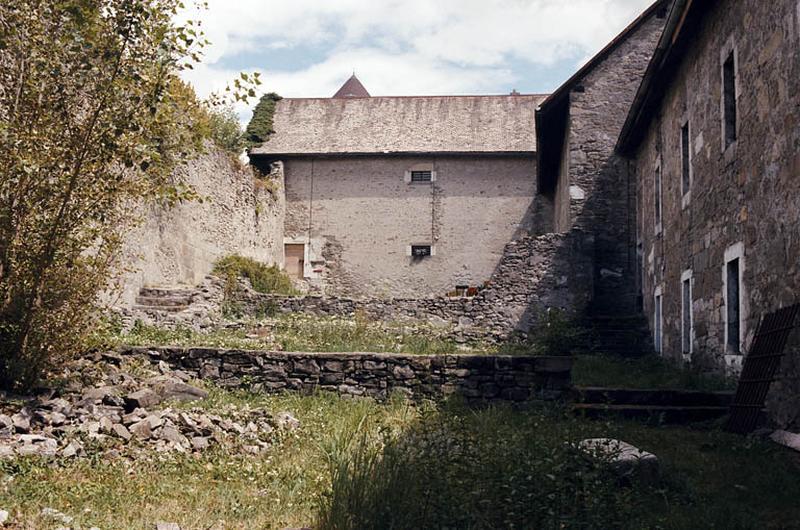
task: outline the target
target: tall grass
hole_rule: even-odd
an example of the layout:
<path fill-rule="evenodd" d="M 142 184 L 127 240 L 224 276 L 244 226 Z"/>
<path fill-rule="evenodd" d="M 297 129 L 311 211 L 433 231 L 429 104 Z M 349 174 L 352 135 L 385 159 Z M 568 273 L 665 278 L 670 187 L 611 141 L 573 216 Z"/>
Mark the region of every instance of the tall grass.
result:
<path fill-rule="evenodd" d="M 629 519 L 635 507 L 632 490 L 621 487 L 606 466 L 584 455 L 571 443 L 582 438 L 572 422 L 557 421 L 543 429 L 546 413 L 525 416 L 534 423 L 522 426 L 511 410 L 497 409 L 475 413 L 455 408 L 450 410 L 429 409 L 400 435 L 383 434 L 370 438 L 367 429 L 359 428 L 343 435 L 328 456 L 332 491 L 322 499 L 316 527 L 328 530 L 442 528 L 618 528 Z"/>

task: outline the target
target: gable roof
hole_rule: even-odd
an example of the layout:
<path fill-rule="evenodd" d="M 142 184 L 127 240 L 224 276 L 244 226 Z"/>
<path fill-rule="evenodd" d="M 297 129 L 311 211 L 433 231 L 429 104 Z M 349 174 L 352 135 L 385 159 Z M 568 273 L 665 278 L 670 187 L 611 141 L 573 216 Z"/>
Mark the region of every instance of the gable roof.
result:
<path fill-rule="evenodd" d="M 371 97 L 369 93 L 354 73 L 342 86 L 334 95 L 333 98 L 367 97 Z"/>
<path fill-rule="evenodd" d="M 437 153 L 522 153 L 532 155 L 536 149 L 534 118 L 535 108 L 545 97 L 540 95 L 504 95 L 500 96 L 446 96 L 283 99 L 277 103 L 273 119 L 274 134 L 266 142 L 250 151 L 251 156 L 283 157 L 296 156 Z"/>
<path fill-rule="evenodd" d="M 665 8 L 669 0 L 656 0 L 609 43 L 543 101 L 536 113 L 537 140 L 538 150 L 538 171 L 541 189 L 546 189 L 555 183 L 546 181 L 550 175 L 556 171 L 560 160 L 564 137 L 567 125 L 569 108 L 569 95 L 591 71 L 601 63 L 645 23 L 660 10 Z"/>
<path fill-rule="evenodd" d="M 671 74 L 680 64 L 685 56 L 686 48 L 692 44 L 694 35 L 700 30 L 703 16 L 717 4 L 717 0 L 704 0 L 700 2 L 691 0 L 673 0 L 664 30 L 637 92 L 617 142 L 616 149 L 620 154 L 629 155 L 639 146 L 644 131 L 653 118 L 653 114 L 671 83 Z"/>

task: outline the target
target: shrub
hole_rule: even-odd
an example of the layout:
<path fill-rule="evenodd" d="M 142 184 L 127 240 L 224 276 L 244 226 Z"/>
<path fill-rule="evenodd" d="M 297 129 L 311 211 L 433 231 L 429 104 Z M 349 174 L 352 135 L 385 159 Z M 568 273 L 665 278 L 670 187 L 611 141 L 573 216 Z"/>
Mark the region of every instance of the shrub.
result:
<path fill-rule="evenodd" d="M 563 310 L 556 308 L 550 308 L 542 313 L 537 323 L 531 330 L 526 338 L 518 338 L 505 343 L 499 348 L 498 353 L 508 355 L 545 355 L 568 356 L 575 354 L 585 347 L 586 341 L 586 331 L 579 326 L 572 317 Z"/>
<path fill-rule="evenodd" d="M 225 106 L 217 108 L 212 107 L 208 111 L 208 115 L 209 133 L 211 138 L 219 147 L 232 154 L 238 156 L 244 147 L 244 141 L 242 128 L 237 115 L 232 106 Z"/>
<path fill-rule="evenodd" d="M 275 93 L 269 93 L 264 95 L 254 109 L 252 118 L 248 124 L 245 133 L 245 140 L 247 147 L 253 147 L 261 144 L 267 140 L 270 134 L 274 133 L 273 124 L 273 119 L 276 103 L 283 98 Z"/>
<path fill-rule="evenodd" d="M 215 262 L 214 273 L 228 280 L 229 289 L 233 287 L 238 278 L 245 278 L 249 280 L 253 289 L 258 292 L 263 293 L 284 294 L 288 295 L 295 294 L 290 278 L 275 265 L 267 265 L 250 258 L 238 255 L 229 255 Z"/>

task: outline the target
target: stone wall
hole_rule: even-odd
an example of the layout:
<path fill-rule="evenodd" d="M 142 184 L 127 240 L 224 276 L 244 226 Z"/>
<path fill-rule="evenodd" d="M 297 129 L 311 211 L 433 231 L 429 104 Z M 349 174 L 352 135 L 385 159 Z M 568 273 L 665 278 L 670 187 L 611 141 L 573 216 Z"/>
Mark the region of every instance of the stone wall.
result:
<path fill-rule="evenodd" d="M 473 339 L 500 341 L 519 333 L 527 333 L 536 325 L 541 315 L 549 308 L 557 308 L 580 314 L 588 303 L 592 277 L 593 243 L 592 237 L 576 230 L 566 234 L 548 234 L 536 237 L 529 236 L 507 244 L 502 259 L 486 287 L 473 297 L 456 298 L 444 297 L 420 298 L 356 298 L 317 296 L 291 297 L 256 293 L 252 291 L 242 291 L 236 300 L 246 312 L 257 313 L 269 309 L 287 313 L 298 312 L 332 316 L 348 316 L 358 311 L 373 319 L 392 320 L 407 318 L 451 325 L 454 329 L 453 336 L 458 341 Z"/>
<path fill-rule="evenodd" d="M 654 11 L 612 51 L 574 84 L 569 94 L 568 122 L 555 197 L 556 228 L 563 231 L 575 227 L 595 236 L 595 254 L 593 308 L 597 313 L 631 313 L 635 310 L 634 267 L 630 243 L 634 237 L 633 214 L 633 193 L 619 159 L 614 153 L 615 144 L 663 28 L 664 20 L 659 11 Z"/>
<path fill-rule="evenodd" d="M 121 294 L 118 304 L 125 306 L 132 304 L 140 288 L 146 286 L 175 285 L 195 285 L 211 271 L 214 261 L 225 255 L 236 253 L 267 263 L 281 263 L 283 258 L 282 240 L 284 200 L 282 167 L 278 164 L 268 179 L 256 179 L 251 169 L 243 166 L 229 154 L 209 144 L 207 151 L 176 170 L 179 177 L 192 186 L 202 200 L 182 203 L 170 208 L 155 204 L 142 205 L 143 221 L 126 236 L 123 252 L 123 263 L 129 270 L 120 280 Z"/>
<path fill-rule="evenodd" d="M 717 3 L 705 16 L 670 81 L 634 159 L 637 182 L 638 227 L 643 249 L 643 295 L 646 314 L 654 326 L 654 293 L 658 287 L 663 292 L 663 355 L 711 369 L 737 372 L 761 316 L 779 308 L 800 301 L 800 103 L 800 14 L 797 0 L 733 0 Z M 737 351 L 726 344 L 725 257 L 739 256 L 742 282 L 741 299 L 741 339 Z M 728 50 L 735 50 L 738 72 L 737 93 L 738 139 L 726 148 L 722 134 L 722 64 Z M 682 349 L 682 279 L 691 276 L 691 352 Z M 681 127 L 689 120 L 691 185 L 684 195 L 681 180 Z M 662 170 L 662 231 L 656 232 L 654 175 L 658 164 Z M 797 349 L 784 360 L 785 369 L 798 370 Z"/>
<path fill-rule="evenodd" d="M 550 400 L 559 398 L 569 388 L 572 359 L 568 357 L 533 357 L 446 355 L 439 356 L 366 353 L 301 353 L 162 347 L 158 348 L 123 348 L 122 354 L 148 354 L 153 363 L 164 361 L 174 369 L 183 370 L 196 377 L 212 381 L 226 387 L 244 387 L 254 391 L 272 392 L 325 390 L 347 395 L 384 399 L 397 392 L 414 399 L 436 399 L 454 395 L 461 396 L 470 402 Z"/>
<path fill-rule="evenodd" d="M 499 263 L 506 243 L 529 234 L 533 231 L 536 188 L 536 165 L 533 156 L 374 156 L 286 159 L 286 242 L 306 244 L 305 276 L 312 292 L 349 297 L 431 297 L 444 295 L 461 285 L 476 287 L 489 280 Z M 436 173 L 434 182 L 407 182 L 406 173 L 413 169 L 427 169 Z M 410 245 L 433 245 L 433 256 L 415 259 L 409 254 Z"/>

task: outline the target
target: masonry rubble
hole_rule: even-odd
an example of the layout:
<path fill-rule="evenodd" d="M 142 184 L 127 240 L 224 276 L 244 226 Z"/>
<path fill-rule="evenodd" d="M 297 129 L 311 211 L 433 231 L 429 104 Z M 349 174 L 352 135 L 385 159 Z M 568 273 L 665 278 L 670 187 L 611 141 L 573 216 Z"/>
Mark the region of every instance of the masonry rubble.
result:
<path fill-rule="evenodd" d="M 293 430 L 299 427 L 299 421 L 287 412 L 275 416 L 265 410 L 235 409 L 223 410 L 213 414 L 196 407 L 176 406 L 177 402 L 201 401 L 208 396 L 206 391 L 189 383 L 191 378 L 186 372 L 169 370 L 162 365 L 158 371 L 140 367 L 148 365 L 135 358 L 125 358 L 110 352 L 97 361 L 86 359 L 73 363 L 71 376 L 96 378 L 98 370 L 102 373 L 96 386 L 85 388 L 76 383 L 59 396 L 48 395 L 26 400 L 20 405 L 14 406 L 15 401 L 0 402 L 0 458 L 31 456 L 74 458 L 85 457 L 97 451 L 109 456 L 122 456 L 150 449 L 160 452 L 174 451 L 183 453 L 200 452 L 214 446 L 232 447 L 249 454 L 257 454 L 269 447 L 275 435 L 282 430 Z"/>

